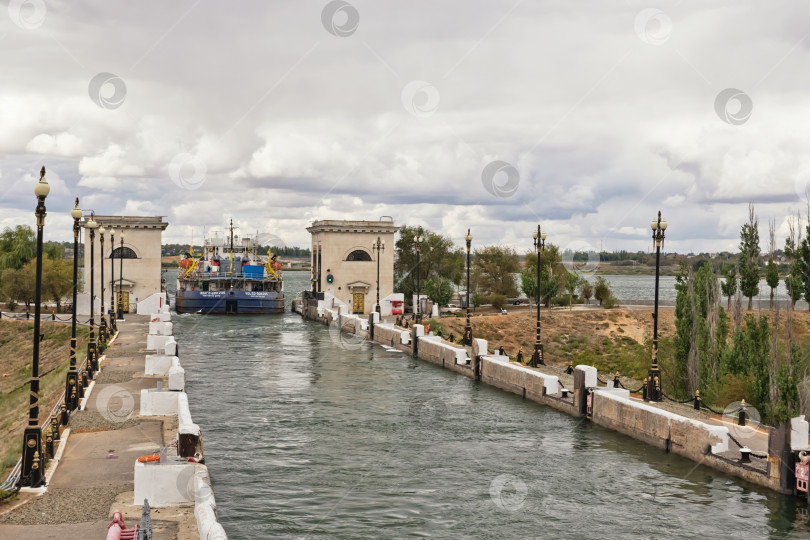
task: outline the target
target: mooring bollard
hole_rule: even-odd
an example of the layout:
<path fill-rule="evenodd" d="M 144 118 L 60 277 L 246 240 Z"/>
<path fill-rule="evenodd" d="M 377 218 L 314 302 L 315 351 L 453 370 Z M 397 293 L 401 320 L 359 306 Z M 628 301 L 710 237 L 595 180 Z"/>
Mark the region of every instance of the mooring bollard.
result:
<path fill-rule="evenodd" d="M 746 447 L 742 447 L 740 450 L 741 455 L 740 462 L 743 463 L 751 463 L 750 456 L 752 452 L 750 448 Z"/>
<path fill-rule="evenodd" d="M 744 398 L 741 402 L 741 405 L 739 413 L 738 421 L 738 425 L 741 426 L 745 426 L 746 424 L 746 410 L 747 412 L 746 406 Z"/>
<path fill-rule="evenodd" d="M 613 387 L 614 389 L 618 389 L 620 385 L 620 373 L 617 371 L 614 376 L 613 382 L 614 386 Z"/>
<path fill-rule="evenodd" d="M 88 386 L 88 378 L 87 371 L 83 371 L 81 377 L 81 386 L 80 393 L 79 397 L 82 398 L 84 397 L 84 391 Z"/>
<path fill-rule="evenodd" d="M 642 399 L 645 401 L 649 400 L 648 399 L 648 389 L 649 377 L 646 377 L 644 381 L 642 388 Z"/>
<path fill-rule="evenodd" d="M 696 392 L 694 400 L 694 409 L 699 411 L 701 407 L 700 402 L 700 395 L 699 390 L 696 390 Z"/>

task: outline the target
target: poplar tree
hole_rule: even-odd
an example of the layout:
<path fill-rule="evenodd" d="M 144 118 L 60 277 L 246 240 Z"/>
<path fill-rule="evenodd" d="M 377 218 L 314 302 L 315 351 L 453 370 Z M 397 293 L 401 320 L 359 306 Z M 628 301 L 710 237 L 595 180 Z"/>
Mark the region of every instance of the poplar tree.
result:
<path fill-rule="evenodd" d="M 740 284 L 741 293 L 748 298 L 748 310 L 752 310 L 752 298 L 759 293 L 759 274 L 758 265 L 760 250 L 759 244 L 758 221 L 755 215 L 753 203 L 749 203 L 749 219 L 748 223 L 743 224 L 741 231 L 739 272 L 741 277 Z M 808 262 L 810 262 L 810 248 L 808 248 Z"/>
<path fill-rule="evenodd" d="M 728 298 L 727 309 L 731 310 L 731 298 L 737 293 L 737 285 L 736 272 L 733 267 L 723 268 L 721 272 L 724 277 L 724 280 L 721 284 L 722 294 Z"/>

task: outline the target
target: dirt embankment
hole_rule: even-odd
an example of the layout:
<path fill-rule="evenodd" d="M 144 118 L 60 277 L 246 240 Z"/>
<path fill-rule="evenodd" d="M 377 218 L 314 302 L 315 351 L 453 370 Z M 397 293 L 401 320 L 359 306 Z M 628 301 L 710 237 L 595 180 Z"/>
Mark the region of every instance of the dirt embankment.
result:
<path fill-rule="evenodd" d="M 33 349 L 33 321 L 9 321 L 4 318 L 0 323 L 0 477 L 4 479 L 9 467 L 15 464 L 22 450 L 22 437 L 28 416 L 29 391 L 28 382 L 31 376 Z M 40 422 L 45 418 L 65 388 L 66 374 L 69 364 L 71 323 L 44 322 L 40 325 L 44 340 L 40 344 L 39 368 L 40 381 Z M 85 356 L 88 331 L 87 327 L 79 326 L 77 330 L 78 343 L 77 362 L 81 363 Z"/>
<path fill-rule="evenodd" d="M 564 308 L 550 310 L 543 308 L 541 312 L 541 335 L 546 363 L 560 365 L 583 363 L 596 366 L 601 371 L 619 372 L 634 378 L 643 378 L 650 363 L 653 327 L 652 310 L 599 309 L 570 311 Z M 473 315 L 471 322 L 474 337 L 486 339 L 491 350 L 502 346 L 511 357 L 515 357 L 521 348 L 525 358 L 531 356 L 534 348 L 536 328 L 536 315 L 533 311 L 502 315 Z M 462 336 L 465 324 L 465 317 L 444 317 L 431 320 L 431 331 L 441 330 L 445 336 L 452 333 L 457 340 Z M 794 334 L 800 347 L 810 339 L 810 312 L 797 310 L 794 314 Z M 659 337 L 662 342 L 673 337 L 675 330 L 675 315 L 672 309 L 659 310 Z M 780 312 L 780 323 L 784 325 L 784 312 Z M 763 309 L 762 314 L 767 315 L 771 313 Z"/>

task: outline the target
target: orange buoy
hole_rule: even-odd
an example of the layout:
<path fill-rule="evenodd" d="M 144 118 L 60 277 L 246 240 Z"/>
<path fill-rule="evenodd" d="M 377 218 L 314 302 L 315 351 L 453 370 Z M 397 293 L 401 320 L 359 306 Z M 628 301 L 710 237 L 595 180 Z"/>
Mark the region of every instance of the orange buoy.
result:
<path fill-rule="evenodd" d="M 160 460 L 160 454 L 152 454 L 150 455 L 142 456 L 138 458 L 138 462 L 143 463 L 151 462 L 155 462 Z"/>

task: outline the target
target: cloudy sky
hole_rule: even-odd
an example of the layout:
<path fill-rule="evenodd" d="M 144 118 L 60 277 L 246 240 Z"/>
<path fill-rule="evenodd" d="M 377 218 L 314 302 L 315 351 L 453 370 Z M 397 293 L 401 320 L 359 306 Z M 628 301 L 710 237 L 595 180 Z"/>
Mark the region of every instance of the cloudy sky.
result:
<path fill-rule="evenodd" d="M 305 227 L 314 219 L 374 219 L 389 214 L 397 224 L 422 225 L 461 242 L 469 226 L 478 245 L 500 243 L 524 250 L 531 247 L 531 232 L 540 222 L 552 242 L 563 247 L 650 250 L 649 223 L 659 209 L 669 222 L 667 251 L 736 250 L 749 201 L 755 202 L 766 248 L 767 219 L 776 219 L 781 240 L 787 233 L 786 216 L 800 208 L 810 176 L 810 38 L 810 4 L 791 1 L 638 2 L 634 1 L 549 2 L 536 0 L 442 1 L 305 0 L 89 2 L 46 0 L 10 0 L 0 15 L 0 225 L 34 224 L 34 181 L 45 164 L 50 185 L 46 239 L 69 239 L 73 198 L 100 214 L 164 215 L 170 223 L 163 241 L 185 242 L 232 217 L 243 229 L 276 234 L 288 245 L 309 245 Z"/>

